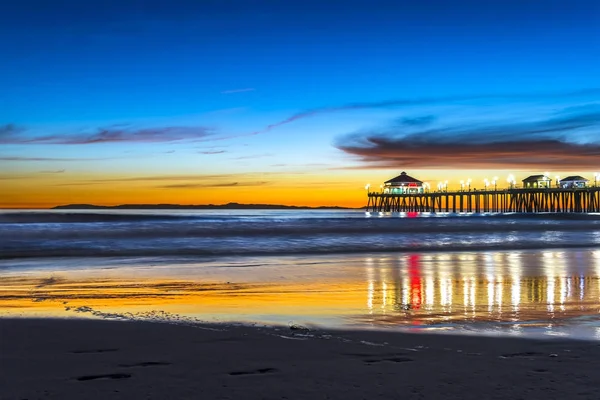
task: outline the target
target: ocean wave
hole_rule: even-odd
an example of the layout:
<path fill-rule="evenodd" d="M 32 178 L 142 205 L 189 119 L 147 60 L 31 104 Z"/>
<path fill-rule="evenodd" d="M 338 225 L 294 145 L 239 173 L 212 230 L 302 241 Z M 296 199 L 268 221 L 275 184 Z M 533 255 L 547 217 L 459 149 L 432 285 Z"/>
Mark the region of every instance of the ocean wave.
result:
<path fill-rule="evenodd" d="M 542 241 L 519 241 L 517 242 L 492 242 L 488 243 L 480 242 L 469 244 L 455 244 L 450 246 L 446 243 L 412 244 L 401 245 L 383 244 L 378 246 L 364 245 L 321 246 L 284 248 L 280 247 L 272 248 L 226 248 L 222 247 L 212 248 L 177 248 L 173 247 L 140 249 L 136 248 L 59 248 L 38 250 L 26 249 L 13 249 L 0 252 L 0 260 L 46 258 L 90 258 L 113 257 L 183 257 L 204 258 L 248 256 L 286 256 L 350 254 L 381 253 L 450 252 L 541 250 L 546 249 L 558 250 L 592 248 L 599 246 L 594 242 L 588 242 L 553 244 Z"/>
<path fill-rule="evenodd" d="M 308 220 L 337 221 L 348 218 L 365 219 L 399 219 L 407 220 L 411 219 L 426 220 L 431 218 L 438 219 L 463 219 L 467 218 L 484 219 L 500 219 L 562 221 L 568 220 L 581 221 L 600 221 L 600 214 L 566 213 L 539 213 L 535 214 L 521 213 L 487 213 L 483 214 L 437 213 L 429 213 L 411 214 L 409 219 L 405 213 L 368 213 L 358 210 L 312 210 L 308 211 L 286 210 L 219 211 L 197 212 L 162 212 L 158 210 L 154 212 L 81 212 L 47 211 L 0 212 L 0 224 L 42 224 L 65 223 L 105 223 L 169 221 L 206 221 L 219 222 L 237 220 L 257 220 L 273 222 L 279 220 Z"/>

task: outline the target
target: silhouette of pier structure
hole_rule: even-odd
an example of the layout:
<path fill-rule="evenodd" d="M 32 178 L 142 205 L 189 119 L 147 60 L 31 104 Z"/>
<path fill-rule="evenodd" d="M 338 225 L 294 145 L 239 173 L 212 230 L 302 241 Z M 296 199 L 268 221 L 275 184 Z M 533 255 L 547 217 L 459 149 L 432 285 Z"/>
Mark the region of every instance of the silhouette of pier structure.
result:
<path fill-rule="evenodd" d="M 508 181 L 510 185 L 508 189 L 498 189 L 496 176 L 492 181 L 484 180 L 485 190 L 471 190 L 471 179 L 460 181 L 460 190 L 448 191 L 448 181 L 440 182 L 436 190 L 432 190 L 430 185 L 402 172 L 399 176 L 389 180 L 380 186 L 381 192 L 369 191 L 370 185 L 366 186 L 368 197 L 367 212 L 391 212 L 500 213 L 600 213 L 600 187 L 598 183 L 600 174 L 594 174 L 594 183 L 591 187 L 589 180 L 580 176 L 570 176 L 561 180 L 557 175 L 554 187 L 548 173 L 540 175 L 532 175 L 522 180 L 523 186 L 518 188 L 514 176 L 510 175 Z"/>
<path fill-rule="evenodd" d="M 367 212 L 427 212 L 436 213 L 440 212 L 451 213 L 508 213 L 512 212 L 521 213 L 591 213 L 600 212 L 600 187 L 566 189 L 558 188 L 518 189 L 458 191 L 449 192 L 441 191 L 413 193 L 409 192 L 401 193 L 368 192 Z"/>

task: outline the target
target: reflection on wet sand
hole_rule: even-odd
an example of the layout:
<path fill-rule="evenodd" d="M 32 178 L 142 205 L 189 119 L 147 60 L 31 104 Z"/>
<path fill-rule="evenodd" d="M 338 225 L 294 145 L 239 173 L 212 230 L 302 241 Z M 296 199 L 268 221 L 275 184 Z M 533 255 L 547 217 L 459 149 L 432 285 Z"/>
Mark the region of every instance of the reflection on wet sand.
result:
<path fill-rule="evenodd" d="M 252 260 L 253 264 L 244 268 L 229 268 L 225 265 L 208 263 L 147 269 L 145 274 L 131 267 L 120 270 L 119 274 L 103 277 L 101 272 L 87 270 L 51 272 L 0 273 L 0 315 L 37 315 L 68 316 L 82 306 L 107 313 L 139 313 L 155 310 L 207 320 L 279 322 L 298 321 L 326 326 L 466 327 L 475 323 L 483 323 L 494 327 L 507 326 L 516 331 L 533 327 L 552 328 L 584 321 L 595 326 L 600 306 L 600 250 L 557 251 L 392 254 L 369 256 L 350 256 Z"/>
<path fill-rule="evenodd" d="M 578 252 L 547 251 L 536 253 L 435 254 L 416 254 L 398 257 L 370 258 L 366 259 L 367 279 L 366 314 L 357 319 L 374 324 L 409 325 L 425 325 L 481 322 L 518 323 L 549 325 L 559 324 L 567 318 L 586 316 L 592 318 L 597 317 L 600 304 L 600 251 Z"/>

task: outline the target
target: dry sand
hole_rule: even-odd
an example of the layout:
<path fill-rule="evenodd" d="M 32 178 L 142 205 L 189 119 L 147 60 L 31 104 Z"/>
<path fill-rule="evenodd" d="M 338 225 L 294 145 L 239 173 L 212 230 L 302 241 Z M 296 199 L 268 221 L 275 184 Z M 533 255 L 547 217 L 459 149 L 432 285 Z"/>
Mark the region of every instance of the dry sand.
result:
<path fill-rule="evenodd" d="M 440 335 L 403 334 L 385 332 L 312 332 L 307 336 L 296 330 L 216 325 L 197 327 L 141 322 L 123 322 L 90 320 L 0 319 L 0 399 L 352 399 L 547 399 L 600 398 L 600 344 L 593 342 L 554 340 L 538 341 L 518 339 Z"/>

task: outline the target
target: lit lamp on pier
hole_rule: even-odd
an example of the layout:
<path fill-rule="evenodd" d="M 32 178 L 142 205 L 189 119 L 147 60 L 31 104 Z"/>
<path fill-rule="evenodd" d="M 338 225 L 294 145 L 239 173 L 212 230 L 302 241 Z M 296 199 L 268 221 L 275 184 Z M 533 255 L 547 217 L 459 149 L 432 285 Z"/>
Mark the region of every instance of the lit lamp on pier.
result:
<path fill-rule="evenodd" d="M 594 173 L 594 187 L 597 187 L 598 181 L 599 179 L 600 181 L 600 173 Z"/>
<path fill-rule="evenodd" d="M 560 176 L 557 175 L 555 178 L 556 178 L 556 187 L 559 188 L 560 186 Z"/>
<path fill-rule="evenodd" d="M 471 183 L 472 181 L 470 177 L 467 181 L 468 189 L 470 192 L 471 188 Z"/>
<path fill-rule="evenodd" d="M 383 185 L 380 185 L 380 190 L 383 194 Z"/>
<path fill-rule="evenodd" d="M 497 189 L 497 184 L 498 178 L 496 175 L 493 179 L 492 184 L 493 182 L 494 187 L 494 191 L 498 190 Z"/>
<path fill-rule="evenodd" d="M 441 182 L 439 182 L 437 186 L 438 191 L 440 191 L 440 193 L 443 189 L 443 183 Z"/>
<path fill-rule="evenodd" d="M 464 191 L 464 180 L 462 180 L 461 179 L 460 184 L 461 191 Z"/>
<path fill-rule="evenodd" d="M 447 193 L 448 189 L 448 180 L 446 180 L 445 183 L 445 190 Z"/>
<path fill-rule="evenodd" d="M 369 183 L 365 185 L 365 189 L 367 192 L 368 194 L 370 187 L 370 183 Z"/>
<path fill-rule="evenodd" d="M 424 182 L 426 183 L 423 183 L 423 187 L 426 192 L 429 192 L 430 187 L 431 187 L 429 183 L 428 182 Z"/>
<path fill-rule="evenodd" d="M 509 184 L 509 188 L 513 189 L 516 182 L 514 175 L 510 174 L 507 179 L 507 180 Z"/>
<path fill-rule="evenodd" d="M 484 187 L 487 192 L 489 184 L 490 183 L 488 179 L 486 177 L 484 180 Z"/>

